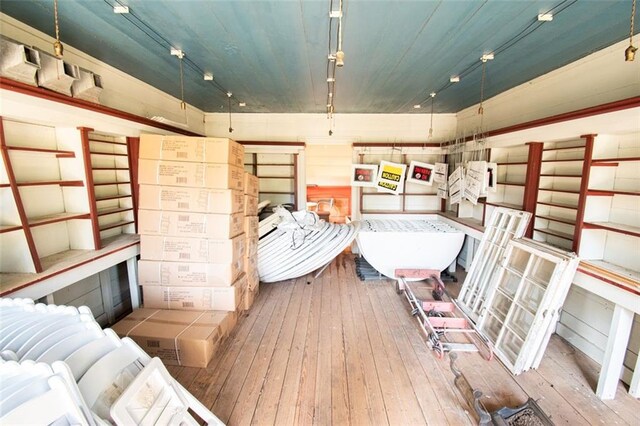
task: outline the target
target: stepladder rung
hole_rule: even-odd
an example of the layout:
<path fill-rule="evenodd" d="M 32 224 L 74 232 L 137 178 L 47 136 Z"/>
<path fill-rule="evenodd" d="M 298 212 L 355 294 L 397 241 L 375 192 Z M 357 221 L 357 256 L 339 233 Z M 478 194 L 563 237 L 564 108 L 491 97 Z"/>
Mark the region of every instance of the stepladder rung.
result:
<path fill-rule="evenodd" d="M 465 318 L 451 317 L 429 317 L 429 322 L 434 329 L 450 330 L 453 331 L 457 329 L 461 329 L 465 330 L 470 329 L 467 322 Z"/>
<path fill-rule="evenodd" d="M 430 301 L 422 301 L 422 306 L 424 311 L 427 312 L 433 311 L 436 312 L 454 312 L 456 306 L 452 302 Z"/>
<path fill-rule="evenodd" d="M 478 348 L 475 344 L 471 343 L 455 343 L 447 342 L 442 344 L 445 350 L 455 352 L 479 352 Z"/>

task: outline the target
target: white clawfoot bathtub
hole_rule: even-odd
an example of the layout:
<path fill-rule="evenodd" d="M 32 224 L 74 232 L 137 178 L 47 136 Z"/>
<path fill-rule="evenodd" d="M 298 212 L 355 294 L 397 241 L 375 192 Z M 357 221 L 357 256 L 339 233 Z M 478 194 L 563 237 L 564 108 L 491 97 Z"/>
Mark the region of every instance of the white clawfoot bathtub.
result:
<path fill-rule="evenodd" d="M 462 248 L 465 234 L 461 231 L 449 225 L 437 220 L 416 219 L 412 220 L 377 219 L 361 220 L 360 229 L 356 239 L 360 252 L 371 266 L 387 277 L 395 279 L 394 273 L 395 269 L 436 269 L 441 271 L 447 268 L 456 258 Z"/>

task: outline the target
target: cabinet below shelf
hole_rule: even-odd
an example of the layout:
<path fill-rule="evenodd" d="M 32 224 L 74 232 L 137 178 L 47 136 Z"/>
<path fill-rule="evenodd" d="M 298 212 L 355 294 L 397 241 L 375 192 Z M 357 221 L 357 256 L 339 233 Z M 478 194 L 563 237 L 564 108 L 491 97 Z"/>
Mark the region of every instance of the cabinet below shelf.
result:
<path fill-rule="evenodd" d="M 636 237 L 640 237 L 640 227 L 638 227 L 610 222 L 584 222 L 584 229 L 599 229 L 606 230 Z"/>

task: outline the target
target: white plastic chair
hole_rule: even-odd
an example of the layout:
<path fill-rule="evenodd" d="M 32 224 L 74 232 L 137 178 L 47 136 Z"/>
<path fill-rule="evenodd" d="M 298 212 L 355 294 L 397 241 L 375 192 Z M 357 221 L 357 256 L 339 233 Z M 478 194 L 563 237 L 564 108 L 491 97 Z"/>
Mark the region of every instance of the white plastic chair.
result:
<path fill-rule="evenodd" d="M 105 337 L 105 334 L 97 323 L 88 323 L 85 330 L 62 339 L 53 345 L 50 346 L 44 353 L 40 354 L 36 360 L 37 362 L 52 363 L 59 360 L 64 360 L 76 351 L 91 342 L 99 339 Z M 31 359 L 27 354 L 23 359 Z"/>

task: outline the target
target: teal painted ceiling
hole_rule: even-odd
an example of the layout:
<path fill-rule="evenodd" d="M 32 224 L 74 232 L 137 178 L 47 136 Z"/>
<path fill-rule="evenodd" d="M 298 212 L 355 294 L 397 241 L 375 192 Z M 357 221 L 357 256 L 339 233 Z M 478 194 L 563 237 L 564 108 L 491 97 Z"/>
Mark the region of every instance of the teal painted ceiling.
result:
<path fill-rule="evenodd" d="M 389 113 L 426 112 L 430 110 L 429 92 L 436 92 L 435 113 L 452 113 L 477 103 L 480 98 L 481 62 L 482 53 L 495 52 L 495 59 L 487 63 L 485 93 L 488 98 L 576 60 L 628 37 L 631 0 L 439 0 L 343 0 L 343 43 L 345 66 L 336 70 L 335 109 L 336 113 Z M 63 42 L 174 96 L 180 97 L 178 60 L 168 53 L 171 46 L 185 51 L 185 101 L 207 112 L 227 111 L 227 90 L 233 93 L 233 112 L 310 113 L 326 112 L 327 98 L 327 56 L 329 52 L 330 0 L 199 0 L 59 0 L 60 37 Z M 2 12 L 50 35 L 54 35 L 53 0 L 1 0 L 0 5 Z M 129 6 L 130 14 L 113 14 L 115 4 Z M 555 15 L 552 22 L 538 22 L 537 15 L 549 12 Z M 213 72 L 214 81 L 204 81 L 203 72 Z M 461 81 L 455 84 L 448 82 L 451 75 L 460 75 Z M 335 23 L 332 32 L 332 51 L 335 51 Z M 413 104 L 423 104 L 423 110 L 413 110 Z M 635 19 L 640 27 L 640 8 Z M 338 9 L 338 0 L 333 0 L 333 9 Z M 239 108 L 238 102 L 246 102 L 247 107 Z"/>

